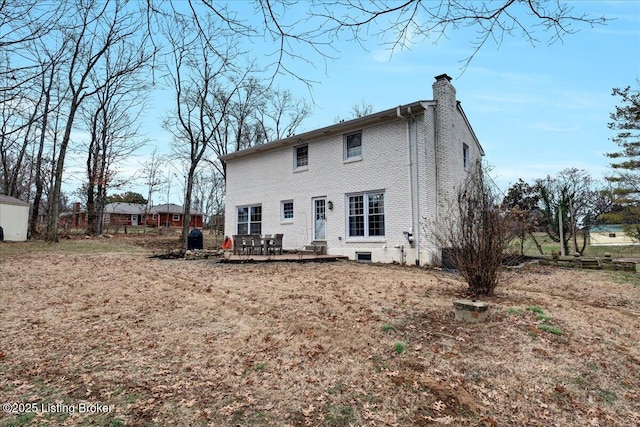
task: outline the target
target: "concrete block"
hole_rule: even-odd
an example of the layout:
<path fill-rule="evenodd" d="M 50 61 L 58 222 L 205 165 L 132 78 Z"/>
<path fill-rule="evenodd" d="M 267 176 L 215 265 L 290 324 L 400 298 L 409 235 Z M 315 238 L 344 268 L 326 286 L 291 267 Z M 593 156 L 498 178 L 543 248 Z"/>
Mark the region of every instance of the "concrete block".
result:
<path fill-rule="evenodd" d="M 485 321 L 488 311 L 488 303 L 469 300 L 460 300 L 452 302 L 455 310 L 455 320 L 474 323 Z"/>

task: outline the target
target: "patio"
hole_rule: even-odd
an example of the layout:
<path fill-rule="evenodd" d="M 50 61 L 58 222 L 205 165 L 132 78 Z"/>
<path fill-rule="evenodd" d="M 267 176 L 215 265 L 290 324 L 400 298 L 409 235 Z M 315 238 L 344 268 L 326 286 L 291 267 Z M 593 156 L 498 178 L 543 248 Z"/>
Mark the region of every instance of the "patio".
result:
<path fill-rule="evenodd" d="M 323 255 L 305 251 L 296 253 L 286 252 L 282 254 L 272 255 L 262 255 L 232 254 L 228 255 L 222 260 L 219 262 L 234 263 L 245 263 L 288 262 L 331 262 L 341 260 L 348 260 L 348 256 L 336 255 Z"/>

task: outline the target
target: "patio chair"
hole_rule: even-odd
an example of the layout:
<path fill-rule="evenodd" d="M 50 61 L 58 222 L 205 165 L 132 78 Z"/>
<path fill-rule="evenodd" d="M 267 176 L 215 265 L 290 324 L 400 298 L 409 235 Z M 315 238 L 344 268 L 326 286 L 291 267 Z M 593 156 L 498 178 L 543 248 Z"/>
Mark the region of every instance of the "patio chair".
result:
<path fill-rule="evenodd" d="M 250 248 L 251 254 L 262 254 L 263 252 L 263 244 L 262 239 L 260 235 L 251 235 L 251 239 L 252 243 Z"/>
<path fill-rule="evenodd" d="M 270 245 L 270 250 L 272 250 L 274 254 L 278 251 L 281 256 L 283 252 L 283 234 L 275 234 L 272 245 Z"/>
<path fill-rule="evenodd" d="M 268 255 L 271 251 L 271 247 L 273 242 L 273 238 L 271 234 L 265 234 L 263 237 L 263 250 L 264 254 Z"/>
<path fill-rule="evenodd" d="M 233 235 L 233 254 L 236 255 L 242 254 L 246 253 L 246 244 L 244 239 L 242 235 Z"/>

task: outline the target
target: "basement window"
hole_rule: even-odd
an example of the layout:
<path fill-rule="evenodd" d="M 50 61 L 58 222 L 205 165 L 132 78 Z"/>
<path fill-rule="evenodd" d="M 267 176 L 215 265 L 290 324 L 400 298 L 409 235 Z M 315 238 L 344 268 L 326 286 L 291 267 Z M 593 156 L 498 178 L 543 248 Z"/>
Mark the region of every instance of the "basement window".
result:
<path fill-rule="evenodd" d="M 359 262 L 366 262 L 371 263 L 372 261 L 372 256 L 371 252 L 356 252 L 356 260 Z"/>

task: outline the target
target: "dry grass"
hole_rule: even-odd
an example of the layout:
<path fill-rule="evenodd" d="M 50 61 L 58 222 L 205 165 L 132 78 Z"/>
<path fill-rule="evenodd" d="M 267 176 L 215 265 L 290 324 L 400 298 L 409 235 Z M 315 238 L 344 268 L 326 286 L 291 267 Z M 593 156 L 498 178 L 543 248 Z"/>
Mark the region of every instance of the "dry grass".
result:
<path fill-rule="evenodd" d="M 311 264 L 286 263 L 225 265 L 201 261 L 160 261 L 136 250 L 117 253 L 83 253 L 56 250 L 24 251 L 0 244 L 0 402 L 77 405 L 81 402 L 109 405 L 110 413 L 74 413 L 0 414 L 0 425 L 29 425 L 330 426 L 369 425 L 536 426 L 631 426 L 640 423 L 640 287 L 634 274 L 532 268 L 508 275 L 508 281 L 489 302 L 491 306 L 488 323 L 470 325 L 453 322 L 452 301 L 466 289 L 454 275 L 390 266 L 376 266 L 351 263 Z M 541 324 L 555 327 L 561 334 L 541 329 Z"/>

